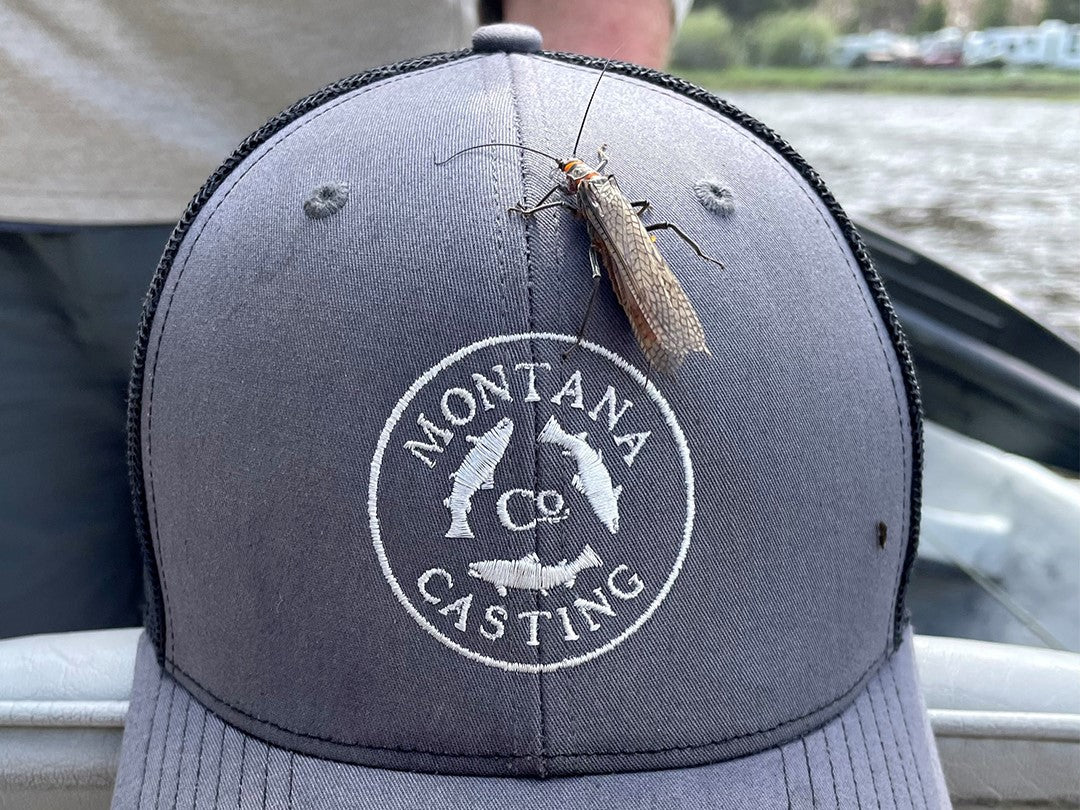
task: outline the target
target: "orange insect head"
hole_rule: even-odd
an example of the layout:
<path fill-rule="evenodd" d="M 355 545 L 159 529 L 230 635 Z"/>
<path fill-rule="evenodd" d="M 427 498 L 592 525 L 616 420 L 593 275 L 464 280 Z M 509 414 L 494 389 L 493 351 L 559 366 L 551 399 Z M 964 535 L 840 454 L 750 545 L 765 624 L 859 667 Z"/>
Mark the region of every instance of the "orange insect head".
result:
<path fill-rule="evenodd" d="M 559 161 L 559 168 L 566 174 L 568 183 L 568 189 L 570 193 L 575 193 L 582 182 L 587 182 L 599 176 L 596 171 L 579 159 L 574 158 L 563 161 Z"/>

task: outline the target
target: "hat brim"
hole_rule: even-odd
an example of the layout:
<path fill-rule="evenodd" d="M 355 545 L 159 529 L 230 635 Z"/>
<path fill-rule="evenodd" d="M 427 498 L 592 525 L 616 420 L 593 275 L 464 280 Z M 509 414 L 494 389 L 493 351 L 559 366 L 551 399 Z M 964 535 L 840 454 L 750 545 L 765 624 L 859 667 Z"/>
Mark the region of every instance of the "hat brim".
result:
<path fill-rule="evenodd" d="M 145 635 L 141 640 L 113 807 L 344 808 L 370 810 L 461 808 L 484 810 L 512 808 L 662 808 L 778 807 L 899 808 L 948 806 L 947 795 L 918 685 L 909 633 L 902 645 L 843 712 L 820 729 L 775 748 L 741 758 L 693 768 L 545 779 L 437 775 L 372 768 L 315 758 L 267 744 L 220 720 L 161 668 Z"/>

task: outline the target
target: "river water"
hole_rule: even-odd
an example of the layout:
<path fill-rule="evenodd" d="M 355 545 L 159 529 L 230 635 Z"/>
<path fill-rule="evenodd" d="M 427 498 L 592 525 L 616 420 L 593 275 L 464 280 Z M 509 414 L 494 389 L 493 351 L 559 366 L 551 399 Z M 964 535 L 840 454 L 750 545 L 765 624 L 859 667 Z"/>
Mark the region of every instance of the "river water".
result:
<path fill-rule="evenodd" d="M 942 260 L 1068 336 L 1080 341 L 1080 103 L 1062 101 L 989 97 L 920 96 L 773 91 L 725 93 L 720 94 L 778 131 L 816 168 L 850 215 L 880 222 L 905 236 L 910 245 Z"/>

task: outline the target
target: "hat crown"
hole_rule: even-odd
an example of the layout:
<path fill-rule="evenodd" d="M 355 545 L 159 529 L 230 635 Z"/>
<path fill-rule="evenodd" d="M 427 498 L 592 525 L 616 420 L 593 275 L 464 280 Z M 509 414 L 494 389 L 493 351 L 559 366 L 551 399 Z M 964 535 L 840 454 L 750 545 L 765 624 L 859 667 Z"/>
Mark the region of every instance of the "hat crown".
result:
<path fill-rule="evenodd" d="M 761 750 L 818 725 L 841 710 L 893 648 L 918 469 L 917 404 L 882 293 L 841 212 L 787 147 L 722 104 L 697 103 L 651 74 L 614 65 L 600 85 L 579 149 L 584 155 L 604 143 L 621 192 L 653 203 L 645 222 L 671 220 L 726 265 L 722 271 L 662 232 L 656 245 L 701 318 L 711 354 L 693 353 L 674 376 L 651 373 L 609 282 L 603 281 L 582 343 L 574 341 L 592 289 L 586 225 L 561 208 L 523 219 L 506 208 L 540 200 L 553 183 L 548 160 L 510 148 L 474 150 L 440 166 L 430 160 L 481 143 L 518 143 L 558 155 L 570 148 L 598 69 L 545 55 L 491 53 L 438 59 L 357 81 L 277 122 L 214 181 L 175 243 L 150 307 L 137 400 L 137 448 L 162 619 L 156 643 L 168 671 L 225 719 L 259 738 L 318 756 L 393 768 L 476 774 L 569 774 L 696 764 Z M 735 211 L 701 201 L 700 188 L 728 190 Z"/>

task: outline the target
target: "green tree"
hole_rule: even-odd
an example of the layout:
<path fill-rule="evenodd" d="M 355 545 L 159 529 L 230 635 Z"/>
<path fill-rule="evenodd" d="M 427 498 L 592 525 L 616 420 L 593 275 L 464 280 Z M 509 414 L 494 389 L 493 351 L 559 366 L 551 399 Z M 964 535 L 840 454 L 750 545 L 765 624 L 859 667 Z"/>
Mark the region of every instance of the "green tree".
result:
<path fill-rule="evenodd" d="M 724 69 L 742 61 L 742 45 L 735 33 L 731 20 L 716 6 L 689 14 L 682 27 L 672 53 L 672 65 L 682 69 Z"/>
<path fill-rule="evenodd" d="M 753 20 L 762 15 L 789 10 L 805 8 L 814 4 L 815 0 L 696 0 L 694 8 L 703 9 L 713 7 L 718 8 L 728 17 L 737 23 L 741 23 Z"/>
<path fill-rule="evenodd" d="M 829 48 L 837 33 L 834 24 L 822 14 L 811 11 L 788 11 L 761 16 L 749 29 L 747 39 L 750 59 L 754 64 L 776 66 L 808 66 L 826 62 Z"/>
<path fill-rule="evenodd" d="M 887 29 L 897 31 L 911 30 L 919 11 L 919 0 L 855 0 L 853 28 L 859 31 L 867 31 L 877 29 Z"/>
<path fill-rule="evenodd" d="M 1072 24 L 1080 24 L 1080 0 L 1045 0 L 1043 11 L 1041 18 L 1059 20 Z"/>
<path fill-rule="evenodd" d="M 935 32 L 945 27 L 947 23 L 947 10 L 944 0 L 931 0 L 920 6 L 915 18 L 912 30 L 917 33 Z"/>
<path fill-rule="evenodd" d="M 1010 0 L 982 0 L 979 10 L 976 23 L 977 28 L 983 29 L 1008 26 L 1011 8 Z"/>

